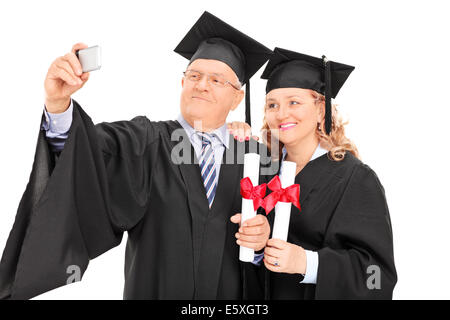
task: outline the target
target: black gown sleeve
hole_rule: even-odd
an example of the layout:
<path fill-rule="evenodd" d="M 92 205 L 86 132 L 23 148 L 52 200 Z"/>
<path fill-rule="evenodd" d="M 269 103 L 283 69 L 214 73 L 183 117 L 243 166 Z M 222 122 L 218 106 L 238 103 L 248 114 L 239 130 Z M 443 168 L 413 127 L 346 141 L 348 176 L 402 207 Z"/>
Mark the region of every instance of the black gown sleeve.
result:
<path fill-rule="evenodd" d="M 74 100 L 73 119 L 68 138 L 60 155 L 56 157 L 50 150 L 46 140 L 44 131 L 40 131 L 31 175 L 17 212 L 14 224 L 6 244 L 0 265 L 0 299 L 28 299 L 45 292 L 72 282 L 74 278 L 74 272 L 79 272 L 81 277 L 87 268 L 89 260 L 120 244 L 123 232 L 132 228 L 144 217 L 148 202 L 148 190 L 151 178 L 151 160 L 147 157 L 150 147 L 156 142 L 159 135 L 152 123 L 146 117 L 137 117 L 130 121 L 124 121 L 94 125 L 89 117 Z"/>
<path fill-rule="evenodd" d="M 323 248 L 318 251 L 319 261 L 317 281 L 315 295 L 315 299 L 392 299 L 393 289 L 397 280 L 393 252 L 393 238 L 389 212 L 383 188 L 377 176 L 367 165 L 359 164 L 353 171 L 326 231 Z"/>
<path fill-rule="evenodd" d="M 243 300 L 263 300 L 265 291 L 265 268 L 262 258 L 259 264 L 254 264 L 251 262 L 242 262 L 244 278 L 243 281 Z M 258 207 L 257 214 L 265 215 L 264 209 Z M 264 248 L 259 251 L 255 251 L 255 254 L 264 254 Z"/>

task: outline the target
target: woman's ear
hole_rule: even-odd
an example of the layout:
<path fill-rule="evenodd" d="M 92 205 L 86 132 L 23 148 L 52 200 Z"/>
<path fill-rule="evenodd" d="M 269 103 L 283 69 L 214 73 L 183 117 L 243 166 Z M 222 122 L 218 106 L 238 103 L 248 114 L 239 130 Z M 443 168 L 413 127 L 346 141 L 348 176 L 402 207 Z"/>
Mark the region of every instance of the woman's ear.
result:
<path fill-rule="evenodd" d="M 234 111 L 238 106 L 241 102 L 244 96 L 244 90 L 240 89 L 235 95 L 235 96 L 231 110 Z"/>
<path fill-rule="evenodd" d="M 324 101 L 320 101 L 316 103 L 318 108 L 317 111 L 317 122 L 320 123 L 323 121 L 324 121 L 325 115 L 325 103 Z"/>

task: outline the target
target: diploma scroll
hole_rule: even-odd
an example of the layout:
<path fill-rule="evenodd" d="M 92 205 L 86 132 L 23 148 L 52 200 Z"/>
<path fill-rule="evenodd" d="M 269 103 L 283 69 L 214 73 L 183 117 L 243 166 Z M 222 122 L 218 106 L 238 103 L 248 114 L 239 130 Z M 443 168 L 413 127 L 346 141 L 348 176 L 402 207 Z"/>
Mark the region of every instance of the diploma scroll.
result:
<path fill-rule="evenodd" d="M 274 238 L 287 241 L 291 211 L 292 202 L 279 202 L 275 206 L 275 217 L 273 229 L 272 238 Z M 282 168 L 280 175 L 281 187 L 284 189 L 290 186 L 295 183 L 296 169 L 296 163 L 289 161 L 283 161 Z"/>
<path fill-rule="evenodd" d="M 249 177 L 253 185 L 253 186 L 257 186 L 259 182 L 259 173 L 260 159 L 260 155 L 253 153 L 248 153 L 244 155 L 244 167 L 243 178 Z M 256 212 L 254 208 L 253 200 L 249 199 L 242 198 L 241 226 L 243 222 L 256 216 Z M 239 259 L 244 262 L 250 262 L 254 261 L 254 250 L 246 247 L 240 246 L 240 250 Z"/>

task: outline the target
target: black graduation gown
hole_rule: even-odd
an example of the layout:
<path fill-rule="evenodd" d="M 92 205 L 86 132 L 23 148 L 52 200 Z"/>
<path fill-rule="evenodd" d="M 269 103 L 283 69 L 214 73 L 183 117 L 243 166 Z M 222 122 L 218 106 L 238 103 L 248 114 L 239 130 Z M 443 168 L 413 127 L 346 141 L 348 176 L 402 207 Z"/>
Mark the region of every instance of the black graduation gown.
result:
<path fill-rule="evenodd" d="M 292 206 L 289 232 L 287 241 L 318 253 L 319 264 L 316 284 L 300 284 L 302 276 L 298 274 L 274 273 L 263 267 L 265 274 L 265 296 L 269 299 L 391 299 L 397 279 L 393 253 L 393 236 L 388 208 L 383 187 L 374 171 L 348 152 L 342 161 L 338 162 L 330 160 L 327 154 L 310 161 L 296 177 L 295 182 L 300 185 L 300 197 L 301 213 L 296 207 Z M 371 266 L 378 266 L 380 273 L 380 289 L 373 288 L 376 283 L 374 279 L 375 274 Z M 272 225 L 275 212 L 273 209 L 269 216 L 269 220 Z M 271 178 L 266 176 L 266 183 Z"/>
<path fill-rule="evenodd" d="M 242 159 L 238 162 L 248 144 L 236 141 L 230 136 L 230 148 L 224 152 L 224 157 L 234 158 L 234 164 L 222 164 L 215 198 L 210 211 L 198 164 L 173 164 L 170 153 L 179 141 L 171 141 L 171 134 L 177 129 L 188 139 L 180 124 L 175 121 L 152 122 L 145 117 L 137 117 L 132 120 L 94 125 L 82 108 L 74 101 L 73 121 L 63 150 L 55 163 L 43 131 L 40 132 L 31 177 L 19 206 L 14 225 L 7 242 L 0 265 L 0 299 L 27 299 L 66 284 L 70 275 L 70 266 L 79 266 L 83 275 L 90 260 L 120 244 L 124 231 L 128 232 L 125 261 L 125 278 L 124 299 L 243 299 L 243 266 L 238 259 L 239 248 L 234 241 L 238 226 L 230 222 L 230 217 L 241 210 L 239 183 L 243 170 Z M 196 154 L 189 144 L 192 160 Z"/>

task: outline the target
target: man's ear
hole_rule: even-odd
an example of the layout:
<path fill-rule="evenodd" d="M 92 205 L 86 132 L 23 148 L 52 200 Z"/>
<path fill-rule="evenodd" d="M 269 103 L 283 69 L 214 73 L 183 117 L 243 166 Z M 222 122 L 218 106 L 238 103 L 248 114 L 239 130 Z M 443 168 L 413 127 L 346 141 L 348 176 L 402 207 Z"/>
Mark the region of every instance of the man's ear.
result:
<path fill-rule="evenodd" d="M 181 81 L 182 89 L 184 86 L 184 76 L 183 78 L 182 76 Z"/>
<path fill-rule="evenodd" d="M 244 90 L 240 89 L 235 95 L 235 96 L 231 110 L 234 111 L 238 106 L 241 102 L 244 97 L 245 93 Z"/>

